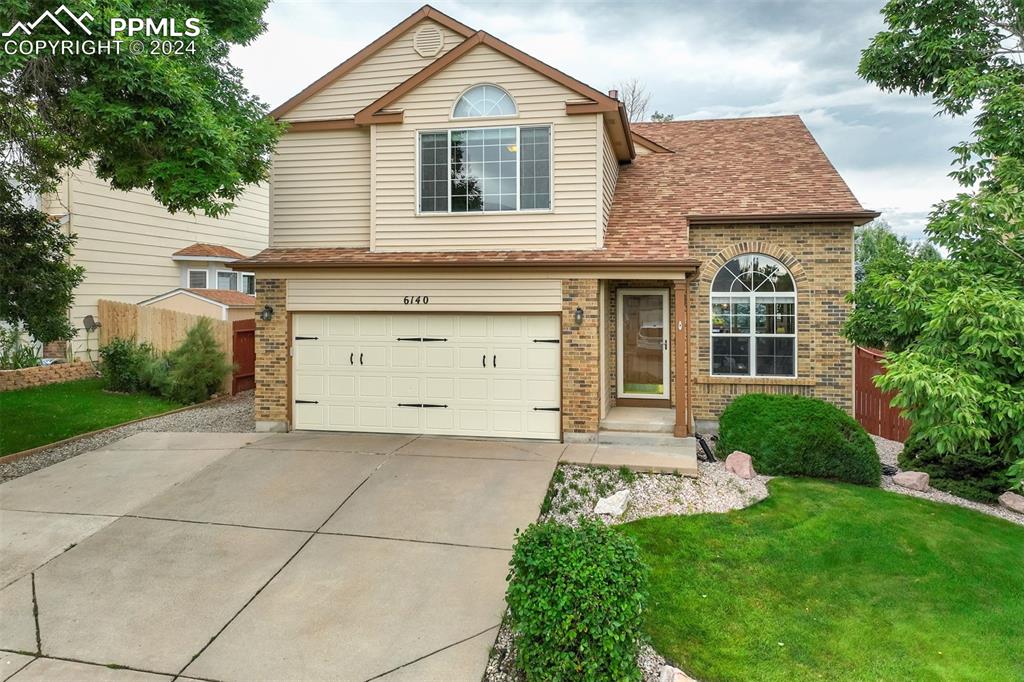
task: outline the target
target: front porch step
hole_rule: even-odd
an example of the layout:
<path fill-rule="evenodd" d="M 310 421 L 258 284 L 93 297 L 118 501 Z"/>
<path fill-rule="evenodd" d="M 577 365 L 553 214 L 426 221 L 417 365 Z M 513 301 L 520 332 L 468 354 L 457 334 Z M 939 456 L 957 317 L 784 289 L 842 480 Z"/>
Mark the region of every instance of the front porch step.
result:
<path fill-rule="evenodd" d="M 610 410 L 605 418 L 600 421 L 599 427 L 602 431 L 635 433 L 640 432 L 667 434 L 673 433 L 675 422 L 675 411 L 670 408 L 649 408 L 615 407 Z"/>
<path fill-rule="evenodd" d="M 597 435 L 597 442 L 601 444 L 622 445 L 641 445 L 657 447 L 667 447 L 678 446 L 690 450 L 695 450 L 696 445 L 694 437 L 673 437 L 671 430 L 667 432 L 634 431 L 614 430 L 600 430 Z"/>

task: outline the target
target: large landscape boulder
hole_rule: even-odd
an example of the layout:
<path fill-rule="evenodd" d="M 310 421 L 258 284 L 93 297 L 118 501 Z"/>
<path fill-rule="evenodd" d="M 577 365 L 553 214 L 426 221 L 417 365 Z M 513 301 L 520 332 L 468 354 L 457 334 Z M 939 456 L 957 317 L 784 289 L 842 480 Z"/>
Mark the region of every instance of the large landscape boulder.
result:
<path fill-rule="evenodd" d="M 914 471 L 903 471 L 893 476 L 893 481 L 896 485 L 916 491 L 925 492 L 929 489 L 930 481 L 929 473 Z"/>
<path fill-rule="evenodd" d="M 665 665 L 662 669 L 660 675 L 659 682 L 695 682 L 692 678 L 679 669 L 669 665 Z"/>
<path fill-rule="evenodd" d="M 757 475 L 753 465 L 752 458 L 749 454 L 739 451 L 734 451 L 728 455 L 725 461 L 726 470 L 744 479 L 748 480 L 753 478 Z"/>
<path fill-rule="evenodd" d="M 1024 514 L 1024 496 L 1011 492 L 1004 492 L 998 499 L 1000 505 L 1009 510 L 1017 513 Z"/>
<path fill-rule="evenodd" d="M 620 516 L 624 513 L 629 497 L 629 491 L 625 489 L 604 498 L 599 499 L 594 509 L 594 513 L 601 515 Z"/>

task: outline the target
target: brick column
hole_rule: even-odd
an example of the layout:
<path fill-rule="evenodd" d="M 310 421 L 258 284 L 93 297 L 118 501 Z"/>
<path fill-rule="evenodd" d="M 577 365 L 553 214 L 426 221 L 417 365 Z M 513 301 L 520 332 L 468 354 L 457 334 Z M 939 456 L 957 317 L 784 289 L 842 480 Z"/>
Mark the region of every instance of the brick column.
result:
<path fill-rule="evenodd" d="M 595 441 L 600 417 L 600 365 L 599 294 L 598 279 L 572 279 L 562 281 L 562 403 L 561 407 L 563 435 L 566 441 Z M 583 310 L 583 321 L 577 325 L 575 318 L 577 307 Z"/>
<path fill-rule="evenodd" d="M 284 431 L 288 429 L 289 369 L 289 342 L 288 315 L 286 309 L 286 279 L 267 279 L 257 276 L 256 284 L 255 373 L 255 419 L 257 431 Z M 263 321 L 259 316 L 265 305 L 269 305 L 275 310 L 271 321 Z"/>

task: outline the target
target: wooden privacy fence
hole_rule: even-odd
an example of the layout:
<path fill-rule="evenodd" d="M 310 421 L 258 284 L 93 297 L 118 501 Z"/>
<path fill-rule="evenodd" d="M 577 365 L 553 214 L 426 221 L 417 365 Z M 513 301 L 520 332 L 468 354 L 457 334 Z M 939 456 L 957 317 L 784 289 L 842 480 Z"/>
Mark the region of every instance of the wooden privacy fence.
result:
<path fill-rule="evenodd" d="M 99 330 L 99 339 L 101 346 L 116 338 L 133 338 L 139 342 L 149 343 L 159 352 L 166 352 L 180 345 L 190 328 L 204 317 L 196 315 L 165 309 L 106 300 L 100 300 L 98 304 Z M 254 367 L 255 351 L 254 334 L 255 320 L 244 320 L 233 324 L 249 324 L 252 331 L 248 340 L 241 342 L 244 364 L 240 363 L 234 347 L 236 337 L 232 322 L 207 318 L 210 322 L 214 337 L 218 345 L 237 366 L 233 376 L 225 381 L 224 389 L 233 393 L 254 387 Z"/>
<path fill-rule="evenodd" d="M 855 362 L 855 412 L 857 421 L 870 433 L 892 440 L 903 442 L 907 439 L 911 423 L 900 414 L 900 409 L 889 406 L 895 392 L 883 392 L 874 385 L 873 378 L 885 371 L 881 363 L 885 353 L 871 349 L 857 347 Z"/>
<path fill-rule="evenodd" d="M 245 319 L 232 322 L 233 332 L 232 340 L 233 360 L 235 367 L 234 374 L 232 378 L 232 394 L 255 388 L 255 319 Z"/>

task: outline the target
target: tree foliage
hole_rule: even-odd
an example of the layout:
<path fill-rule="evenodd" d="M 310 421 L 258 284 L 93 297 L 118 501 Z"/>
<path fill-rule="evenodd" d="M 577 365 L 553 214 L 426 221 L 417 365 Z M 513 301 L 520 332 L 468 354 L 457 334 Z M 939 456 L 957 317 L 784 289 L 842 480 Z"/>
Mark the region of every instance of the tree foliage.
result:
<path fill-rule="evenodd" d="M 855 281 L 859 282 L 864 279 L 868 266 L 881 255 L 886 255 L 895 250 L 902 251 L 919 258 L 930 260 L 937 260 L 941 258 L 939 253 L 931 243 L 926 241 L 912 244 L 904 237 L 894 233 L 889 223 L 884 218 L 879 218 L 857 228 L 854 235 L 855 263 Z"/>
<path fill-rule="evenodd" d="M 891 316 L 886 373 L 875 380 L 882 389 L 899 391 L 894 401 L 915 425 L 913 437 L 942 456 L 989 457 L 1006 465 L 1024 457 L 1024 225 L 1024 19 L 1021 0 L 891 0 L 883 10 L 887 26 L 863 53 L 858 73 L 886 90 L 931 96 L 942 115 L 975 115 L 972 137 L 954 147 L 955 168 L 951 175 L 965 188 L 956 197 L 938 204 L 929 217 L 928 238 L 949 254 L 944 261 L 891 262 L 872 282 L 873 302 Z M 853 341 L 876 346 L 878 339 L 853 325 L 846 330 Z"/>
<path fill-rule="evenodd" d="M 0 320 L 16 328 L 22 328 L 39 341 L 46 342 L 70 338 L 75 334 L 68 318 L 73 292 L 84 276 L 83 268 L 71 265 L 68 261 L 74 242 L 74 235 L 68 234 L 59 223 L 37 210 L 24 207 L 19 200 L 4 184 L 0 183 L 0 288 Z"/>

